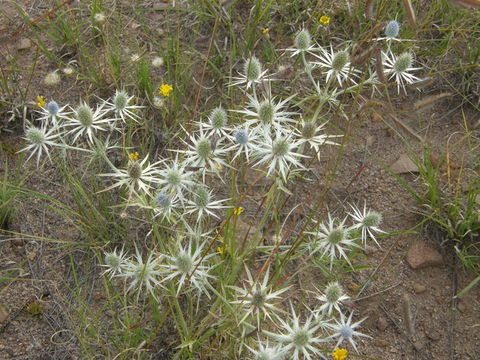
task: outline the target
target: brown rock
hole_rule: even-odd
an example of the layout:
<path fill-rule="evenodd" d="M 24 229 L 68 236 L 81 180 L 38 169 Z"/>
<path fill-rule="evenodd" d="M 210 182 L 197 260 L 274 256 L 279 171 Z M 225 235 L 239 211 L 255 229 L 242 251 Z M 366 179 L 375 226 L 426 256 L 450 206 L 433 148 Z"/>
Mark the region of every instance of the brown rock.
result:
<path fill-rule="evenodd" d="M 420 294 L 426 291 L 426 286 L 425 286 L 421 284 L 415 283 L 413 286 L 414 292 L 418 294 Z"/>
<path fill-rule="evenodd" d="M 388 320 L 384 317 L 380 316 L 377 321 L 376 326 L 379 330 L 383 332 L 389 325 Z"/>
<path fill-rule="evenodd" d="M 6 308 L 4 307 L 0 307 L 0 324 L 4 323 L 6 319 L 7 319 L 9 314 Z"/>
<path fill-rule="evenodd" d="M 439 252 L 428 245 L 423 241 L 416 241 L 410 248 L 407 253 L 406 260 L 412 269 L 419 269 L 431 266 L 438 266 L 442 264 L 443 260 L 441 255 Z"/>
<path fill-rule="evenodd" d="M 397 160 L 390 167 L 391 171 L 396 174 L 411 173 L 417 173 L 418 169 L 417 165 L 413 162 L 407 154 L 401 154 Z"/>
<path fill-rule="evenodd" d="M 384 340 L 380 339 L 377 339 L 375 342 L 376 345 L 380 347 L 386 347 L 388 344 L 388 342 Z"/>
<path fill-rule="evenodd" d="M 376 137 L 372 135 L 370 137 L 369 135 L 366 139 L 367 146 L 370 147 L 376 142 Z"/>
<path fill-rule="evenodd" d="M 439 339 L 440 341 L 441 335 L 438 331 L 431 329 L 433 330 L 427 331 L 425 331 L 425 334 L 427 338 L 433 341 L 438 341 Z"/>
<path fill-rule="evenodd" d="M 21 38 L 18 42 L 16 48 L 17 46 L 17 50 L 28 50 L 31 46 L 31 40 L 27 38 Z"/>
<path fill-rule="evenodd" d="M 352 281 L 349 281 L 347 284 L 347 288 L 351 291 L 357 291 L 360 287 L 361 286 L 356 283 Z"/>

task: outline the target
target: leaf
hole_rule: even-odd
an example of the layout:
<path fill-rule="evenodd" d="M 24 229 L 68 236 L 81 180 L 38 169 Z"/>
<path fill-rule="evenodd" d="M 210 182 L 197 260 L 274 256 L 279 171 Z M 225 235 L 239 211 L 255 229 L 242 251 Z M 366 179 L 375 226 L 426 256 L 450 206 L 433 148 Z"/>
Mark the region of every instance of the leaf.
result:
<path fill-rule="evenodd" d="M 472 281 L 462 290 L 456 295 L 453 297 L 458 298 L 459 298 L 463 296 L 465 294 L 472 288 L 480 281 L 480 276 L 479 276 Z"/>

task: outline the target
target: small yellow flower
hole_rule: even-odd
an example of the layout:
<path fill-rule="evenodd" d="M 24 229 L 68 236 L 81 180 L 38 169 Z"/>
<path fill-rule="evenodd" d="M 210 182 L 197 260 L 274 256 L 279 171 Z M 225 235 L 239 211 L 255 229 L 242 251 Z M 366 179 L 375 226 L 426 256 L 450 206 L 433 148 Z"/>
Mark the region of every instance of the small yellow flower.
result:
<path fill-rule="evenodd" d="M 263 35 L 269 35 L 269 33 L 270 29 L 266 27 L 265 27 L 261 29 Z"/>
<path fill-rule="evenodd" d="M 133 161 L 135 161 L 139 159 L 139 153 L 137 152 L 133 153 L 130 153 L 129 155 L 129 159 Z"/>
<path fill-rule="evenodd" d="M 159 88 L 159 93 L 166 97 L 169 97 L 171 92 L 172 90 L 173 92 L 173 87 L 171 85 L 167 84 L 162 84 Z"/>
<path fill-rule="evenodd" d="M 333 351 L 332 355 L 333 359 L 336 360 L 345 360 L 348 356 L 348 351 L 345 349 L 341 349 L 337 348 Z"/>
<path fill-rule="evenodd" d="M 217 247 L 217 252 L 223 257 L 224 257 L 226 253 L 226 249 L 222 246 L 223 247 Z"/>
<path fill-rule="evenodd" d="M 331 18 L 325 15 L 324 15 L 322 16 L 321 16 L 319 20 L 321 24 L 326 25 L 330 24 Z"/>
<path fill-rule="evenodd" d="M 235 208 L 233 212 L 233 214 L 237 216 L 241 215 L 244 211 L 245 210 L 241 207 L 237 207 L 239 208 Z"/>
<path fill-rule="evenodd" d="M 44 107 L 46 103 L 45 98 L 42 96 L 37 96 L 35 100 L 37 106 L 40 107 Z"/>

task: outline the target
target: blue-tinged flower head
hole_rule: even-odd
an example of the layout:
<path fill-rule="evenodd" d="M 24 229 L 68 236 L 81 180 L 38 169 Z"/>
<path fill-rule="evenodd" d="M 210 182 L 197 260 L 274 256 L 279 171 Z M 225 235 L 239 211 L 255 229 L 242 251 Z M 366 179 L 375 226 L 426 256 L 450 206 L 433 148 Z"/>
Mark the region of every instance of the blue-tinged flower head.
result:
<path fill-rule="evenodd" d="M 58 114 L 59 110 L 59 108 L 58 104 L 54 101 L 52 100 L 47 103 L 47 111 L 48 111 L 50 115 L 54 116 Z"/>
<path fill-rule="evenodd" d="M 164 208 L 168 208 L 171 204 L 171 200 L 169 196 L 161 192 L 155 196 L 155 202 L 159 207 Z"/>
<path fill-rule="evenodd" d="M 240 129 L 235 132 L 235 140 L 238 144 L 242 145 L 246 145 L 248 143 L 249 139 L 248 133 L 247 131 L 243 129 Z"/>
<path fill-rule="evenodd" d="M 394 20 L 392 20 L 386 25 L 385 30 L 385 34 L 387 38 L 396 38 L 398 35 L 400 30 L 400 26 L 398 22 Z"/>

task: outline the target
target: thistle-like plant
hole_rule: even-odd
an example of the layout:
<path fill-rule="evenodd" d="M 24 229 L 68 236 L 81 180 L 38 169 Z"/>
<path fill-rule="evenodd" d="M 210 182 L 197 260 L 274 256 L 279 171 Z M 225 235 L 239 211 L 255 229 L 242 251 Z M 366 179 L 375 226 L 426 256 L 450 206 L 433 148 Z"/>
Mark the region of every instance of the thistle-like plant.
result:
<path fill-rule="evenodd" d="M 182 245 L 182 239 L 181 237 L 177 240 L 177 244 L 173 255 L 165 255 L 167 263 L 162 265 L 163 270 L 166 275 L 163 281 L 166 282 L 178 278 L 177 290 L 176 294 L 178 295 L 185 284 L 187 280 L 197 289 L 199 293 L 204 293 L 209 297 L 208 289 L 209 285 L 209 279 L 215 279 L 215 276 L 209 274 L 209 272 L 212 268 L 212 266 L 207 265 L 209 259 L 216 254 L 211 254 L 202 257 L 202 251 L 205 243 L 198 244 L 190 239 L 188 242 L 187 246 Z"/>
<path fill-rule="evenodd" d="M 100 265 L 107 268 L 103 273 L 103 275 L 108 275 L 110 279 L 116 276 L 123 275 L 130 262 L 129 258 L 127 258 L 123 248 L 118 252 L 116 248 L 113 252 L 109 252 L 105 253 L 104 260 L 105 264 Z"/>
<path fill-rule="evenodd" d="M 135 287 L 139 292 L 143 287 L 156 299 L 156 295 L 154 291 L 156 286 L 161 286 L 161 281 L 160 277 L 162 273 L 160 269 L 160 265 L 161 257 L 154 257 L 153 253 L 150 253 L 145 261 L 144 261 L 142 256 L 136 248 L 136 259 L 127 262 L 121 275 L 129 280 L 130 284 L 128 288 L 128 292 Z"/>
<path fill-rule="evenodd" d="M 72 141 L 74 143 L 81 137 L 86 135 L 87 138 L 90 144 L 94 144 L 94 136 L 97 130 L 101 131 L 105 131 L 105 125 L 111 125 L 116 121 L 112 118 L 104 118 L 105 113 L 104 104 L 98 105 L 94 111 L 88 104 L 84 103 L 73 110 L 73 116 L 63 125 L 72 128 L 66 133 L 74 135 Z"/>
<path fill-rule="evenodd" d="M 229 86 L 233 86 L 245 84 L 247 91 L 251 86 L 266 80 L 267 80 L 266 75 L 268 70 L 263 70 L 263 67 L 260 61 L 255 57 L 251 57 L 245 61 L 243 68 L 243 72 L 237 77 L 233 78 L 234 81 Z"/>
<path fill-rule="evenodd" d="M 37 153 L 37 167 L 38 167 L 42 154 L 45 153 L 50 160 L 50 148 L 55 147 L 64 147 L 64 144 L 56 141 L 61 139 L 62 134 L 57 131 L 57 128 L 53 127 L 48 130 L 46 126 L 43 126 L 39 128 L 34 126 L 28 126 L 25 132 L 25 135 L 23 139 L 27 142 L 27 145 L 22 149 L 18 152 L 30 151 L 30 154 L 26 160 L 26 162 L 33 156 Z"/>
<path fill-rule="evenodd" d="M 354 338 L 355 336 L 362 337 L 370 338 L 370 336 L 361 333 L 355 330 L 359 325 L 367 319 L 365 318 L 357 322 L 352 324 L 353 311 L 348 318 L 347 320 L 344 315 L 340 312 L 340 321 L 336 320 L 336 324 L 330 326 L 336 332 L 330 338 L 339 338 L 335 346 L 337 348 L 343 341 L 347 340 L 354 348 L 358 352 Z"/>
<path fill-rule="evenodd" d="M 128 188 L 129 194 L 134 193 L 139 190 L 145 193 L 149 194 L 153 184 L 158 184 L 159 182 L 157 165 L 159 163 L 150 164 L 148 161 L 148 155 L 141 161 L 130 158 L 127 165 L 126 169 L 119 169 L 113 166 L 113 173 L 100 174 L 97 176 L 110 177 L 117 182 L 101 191 L 107 191 L 115 188 L 124 186 Z"/>
<path fill-rule="evenodd" d="M 397 56 L 390 50 L 386 52 L 382 52 L 383 58 L 383 64 L 384 70 L 386 75 L 389 75 L 389 79 L 395 78 L 395 82 L 397 83 L 397 90 L 399 94 L 401 87 L 406 94 L 406 89 L 405 84 L 412 84 L 421 80 L 410 72 L 422 69 L 417 67 L 413 67 L 413 55 L 409 52 L 405 52 Z"/>
<path fill-rule="evenodd" d="M 39 119 L 42 123 L 42 126 L 48 126 L 51 128 L 59 129 L 60 120 L 65 120 L 69 118 L 71 112 L 65 110 L 68 105 L 61 107 L 55 101 L 51 100 L 43 107 L 41 107 L 41 111 L 38 111 L 41 115 Z"/>
<path fill-rule="evenodd" d="M 325 342 L 329 340 L 316 335 L 316 334 L 322 324 L 315 321 L 314 316 L 310 315 L 302 325 L 300 322 L 300 317 L 297 316 L 292 305 L 291 306 L 292 317 L 291 322 L 287 322 L 282 319 L 279 320 L 284 331 L 280 334 L 273 333 L 265 330 L 264 333 L 282 344 L 282 350 L 286 353 L 292 349 L 293 353 L 290 359 L 299 360 L 301 355 L 307 359 L 312 359 L 312 355 L 324 357 L 317 347 L 319 343 Z"/>
<path fill-rule="evenodd" d="M 385 233 L 378 227 L 382 223 L 383 217 L 381 213 L 371 210 L 367 210 L 365 203 L 362 211 L 358 208 L 352 205 L 350 205 L 354 213 L 349 213 L 349 214 L 355 222 L 351 229 L 361 229 L 361 239 L 363 244 L 366 245 L 367 238 L 369 237 L 374 240 L 377 245 L 380 246 L 378 242 L 375 237 L 375 233 Z"/>
<path fill-rule="evenodd" d="M 274 137 L 272 137 L 264 131 L 262 142 L 264 147 L 259 147 L 255 155 L 258 159 L 255 165 L 256 166 L 267 164 L 268 168 L 267 173 L 267 177 L 275 173 L 285 181 L 286 181 L 289 173 L 293 170 L 305 169 L 299 159 L 307 157 L 295 151 L 300 144 L 293 138 L 292 134 L 284 134 L 277 130 Z"/>
<path fill-rule="evenodd" d="M 199 221 L 206 216 L 210 216 L 218 218 L 214 211 L 216 210 L 228 208 L 228 206 L 221 204 L 229 200 L 228 199 L 218 200 L 214 200 L 214 199 L 212 194 L 214 190 L 208 189 L 206 185 L 197 185 L 192 191 L 192 199 L 188 200 L 185 214 L 197 214 L 197 221 Z"/>
<path fill-rule="evenodd" d="M 354 240 L 350 238 L 350 233 L 351 229 L 345 226 L 346 218 L 339 223 L 328 214 L 328 221 L 321 223 L 316 231 L 305 233 L 312 235 L 312 239 L 309 245 L 310 249 L 314 253 L 321 250 L 323 256 L 326 255 L 330 258 L 330 269 L 332 266 L 333 260 L 342 257 L 351 265 L 349 258 L 346 252 L 352 247 L 358 247 Z"/>
<path fill-rule="evenodd" d="M 350 57 L 349 53 L 345 50 L 335 52 L 332 46 L 330 46 L 330 52 L 322 48 L 321 55 L 315 55 L 320 61 L 316 62 L 315 64 L 321 67 L 326 75 L 326 80 L 328 84 L 332 79 L 336 79 L 339 85 L 342 86 L 343 82 L 351 81 L 351 82 L 355 83 L 354 78 L 358 77 L 360 72 L 358 69 L 353 68 L 350 62 Z"/>
<path fill-rule="evenodd" d="M 340 306 L 343 301 L 348 300 L 348 296 L 345 295 L 341 286 L 338 282 L 330 282 L 326 287 L 324 293 L 316 298 L 323 303 L 317 310 L 317 314 L 321 312 L 331 315 L 334 308 L 337 312 L 341 313 Z"/>
<path fill-rule="evenodd" d="M 144 107 L 136 105 L 131 104 L 131 103 L 135 96 L 129 96 L 127 92 L 123 90 L 116 90 L 115 94 L 110 101 L 105 101 L 105 110 L 113 112 L 117 118 L 120 118 L 124 123 L 128 119 L 138 122 L 139 120 L 139 116 L 136 111 Z"/>
<path fill-rule="evenodd" d="M 245 314 L 244 315 L 239 322 L 241 323 L 250 316 L 255 316 L 257 323 L 257 327 L 260 328 L 260 321 L 266 318 L 273 320 L 272 315 L 278 317 L 277 313 L 281 310 L 275 305 L 280 299 L 281 294 L 288 290 L 288 287 L 275 291 L 268 285 L 270 268 L 268 268 L 261 282 L 253 278 L 248 268 L 246 267 L 247 280 L 245 286 L 242 288 L 235 286 L 230 286 L 237 293 L 236 300 L 232 301 L 231 303 L 240 307 Z"/>

